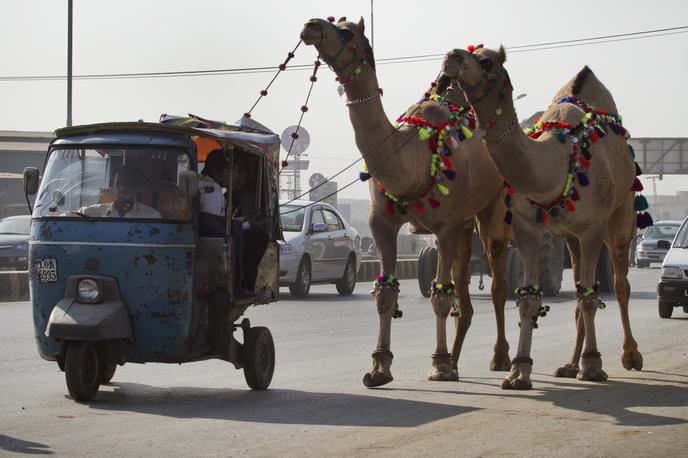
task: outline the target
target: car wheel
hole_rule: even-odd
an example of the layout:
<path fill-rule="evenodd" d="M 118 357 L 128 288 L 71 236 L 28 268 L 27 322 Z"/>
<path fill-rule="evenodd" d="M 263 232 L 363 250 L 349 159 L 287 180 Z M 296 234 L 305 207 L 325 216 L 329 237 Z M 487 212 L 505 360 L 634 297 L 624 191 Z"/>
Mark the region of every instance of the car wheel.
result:
<path fill-rule="evenodd" d="M 649 267 L 649 263 L 648 261 L 644 261 L 638 260 L 637 263 L 637 267 L 640 268 L 645 268 Z"/>
<path fill-rule="evenodd" d="M 245 337 L 245 342 L 242 351 L 242 355 L 245 379 L 249 387 L 255 390 L 264 390 L 268 388 L 273 376 L 275 364 L 275 350 L 273 338 L 268 328 L 264 327 L 253 327 L 247 330 Z"/>
<path fill-rule="evenodd" d="M 343 276 L 340 280 L 336 282 L 336 288 L 339 294 L 344 296 L 351 295 L 355 289 L 356 281 L 356 276 L 355 259 L 352 254 L 347 261 Z"/>
<path fill-rule="evenodd" d="M 659 316 L 662 318 L 671 318 L 673 311 L 674 307 L 672 303 L 663 301 L 659 301 L 658 306 Z"/>
<path fill-rule="evenodd" d="M 688 305 L 683 305 L 683 309 L 684 313 L 688 313 Z"/>
<path fill-rule="evenodd" d="M 298 267 L 295 284 L 289 285 L 290 295 L 294 298 L 304 298 L 308 296 L 311 284 L 311 267 L 309 259 L 305 257 L 303 257 Z"/>

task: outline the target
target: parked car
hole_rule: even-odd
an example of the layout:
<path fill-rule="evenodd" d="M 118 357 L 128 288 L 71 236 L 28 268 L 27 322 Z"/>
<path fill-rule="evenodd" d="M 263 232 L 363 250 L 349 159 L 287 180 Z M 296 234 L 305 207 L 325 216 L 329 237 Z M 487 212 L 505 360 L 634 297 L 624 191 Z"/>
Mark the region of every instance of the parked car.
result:
<path fill-rule="evenodd" d="M 681 226 L 681 221 L 656 221 L 654 225 L 647 228 L 637 246 L 636 253 L 636 264 L 638 268 L 648 267 L 652 263 L 662 263 L 669 248 L 663 248 L 658 245 L 658 241 L 663 240 L 670 243 L 674 238 Z"/>
<path fill-rule="evenodd" d="M 659 240 L 657 243 L 661 248 L 667 251 L 661 270 L 661 277 L 657 287 L 658 303 L 658 311 L 661 318 L 671 318 L 674 307 L 683 307 L 683 311 L 688 313 L 688 218 L 686 218 L 680 228 L 672 243 L 665 240 Z"/>
<path fill-rule="evenodd" d="M 280 205 L 282 231 L 285 239 L 280 245 L 280 285 L 289 287 L 291 296 L 297 298 L 307 297 L 311 284 L 324 283 L 334 283 L 340 295 L 351 295 L 355 287 L 356 276 L 361 260 L 360 238 L 357 230 L 350 225 L 333 206 L 322 202 L 297 201 L 286 203 Z"/>
<path fill-rule="evenodd" d="M 0 271 L 28 271 L 28 243 L 30 236 L 30 229 L 31 215 L 20 215 L 18 216 L 11 216 L 0 220 Z"/>

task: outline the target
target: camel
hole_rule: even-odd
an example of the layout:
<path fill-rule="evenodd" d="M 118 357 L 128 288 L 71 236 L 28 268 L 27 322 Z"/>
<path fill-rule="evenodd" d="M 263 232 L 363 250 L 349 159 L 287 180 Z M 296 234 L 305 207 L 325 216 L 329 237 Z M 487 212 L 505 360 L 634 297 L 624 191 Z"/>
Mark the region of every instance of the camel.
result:
<path fill-rule="evenodd" d="M 519 346 L 509 374 L 502 383 L 502 388 L 526 390 L 532 387 L 530 377 L 533 361 L 530 357 L 533 329 L 544 310 L 538 285 L 540 241 L 546 230 L 565 238 L 570 251 L 577 290 L 576 326 L 577 338 L 571 360 L 555 372 L 555 376 L 576 378 L 580 380 L 603 381 L 607 378 L 597 346 L 594 320 L 596 311 L 605 306 L 598 296 L 595 280 L 596 260 L 604 242 L 612 258 L 615 275 L 614 287 L 619 306 L 624 333 L 622 363 L 625 369 L 642 369 L 643 360 L 631 331 L 628 312 L 630 286 L 627 280 L 630 244 L 635 232 L 636 222 L 641 227 L 652 223 L 647 213 L 634 214 L 647 208 L 646 198 L 632 193 L 643 189 L 636 177 L 640 172 L 626 143 L 626 135 L 611 94 L 590 69 L 586 66 L 557 93 L 551 104 L 533 128 L 522 131 L 519 127 L 512 99 L 512 86 L 504 64 L 506 57 L 503 47 L 496 51 L 481 47 L 448 52 L 443 65 L 443 76 L 458 82 L 477 115 L 479 128 L 485 131 L 484 141 L 497 168 L 508 184 L 504 202 L 510 207 L 504 219 L 512 222 L 514 237 L 524 260 L 524 287 L 517 290 L 520 321 Z"/>
<path fill-rule="evenodd" d="M 402 225 L 408 222 L 420 231 L 436 234 L 438 244 L 438 270 L 431 294 L 431 304 L 436 317 L 436 346 L 427 378 L 434 381 L 458 381 L 458 360 L 465 336 L 471 324 L 473 310 L 468 291 L 468 267 L 474 216 L 493 272 L 492 295 L 497 325 L 497 337 L 490 369 L 505 371 L 510 367 L 504 324 L 504 306 L 506 298 L 505 259 L 507 246 L 511 238 L 510 228 L 502 223 L 504 207 L 501 197 L 503 182 L 482 142 L 471 134 L 470 126 L 474 120 L 467 112 L 467 108 L 455 105 L 432 90 L 426 93 L 422 100 L 399 118 L 396 126 L 389 121 L 381 102 L 382 93 L 376 76 L 374 56 L 364 32 L 364 21 L 350 22 L 343 18 L 336 23 L 331 17 L 327 20 L 313 19 L 306 23 L 301 34 L 303 42 L 316 48 L 320 56 L 336 74 L 346 97 L 357 146 L 365 159 L 367 171 L 362 178 L 373 177 L 369 181 L 371 200 L 369 223 L 381 264 L 381 272 L 374 284 L 373 292 L 379 317 L 379 330 L 376 348 L 372 355 L 372 369 L 364 375 L 363 384 L 369 388 L 392 382 L 391 320 L 399 314 L 397 303 L 399 284 L 395 277 L 397 235 Z M 446 322 L 450 312 L 455 318 L 455 336 L 450 354 L 447 349 Z"/>

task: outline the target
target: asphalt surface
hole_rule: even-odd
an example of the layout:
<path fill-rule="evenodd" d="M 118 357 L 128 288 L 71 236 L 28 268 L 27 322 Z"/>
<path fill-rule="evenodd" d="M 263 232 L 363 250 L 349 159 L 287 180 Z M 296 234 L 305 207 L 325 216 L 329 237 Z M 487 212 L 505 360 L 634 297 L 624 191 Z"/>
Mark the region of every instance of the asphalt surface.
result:
<path fill-rule="evenodd" d="M 568 360 L 574 336 L 573 283 L 567 281 L 559 298 L 547 301 L 553 308 L 534 333 L 534 389 L 526 392 L 503 391 L 498 387 L 505 373 L 488 371 L 496 330 L 488 290 L 478 292 L 476 276 L 471 286 L 476 312 L 459 365 L 460 382 L 429 382 L 425 379 L 434 347 L 434 317 L 428 299 L 421 297 L 415 280 L 402 281 L 400 304 L 405 316 L 392 324 L 393 383 L 377 389 L 367 389 L 360 383 L 375 345 L 378 324 L 369 284 L 359 285 L 352 297 L 339 298 L 333 286 L 316 286 L 307 300 L 291 300 L 285 288 L 280 302 L 247 311 L 253 325 L 269 326 L 274 337 L 277 355 L 276 373 L 269 391 L 249 391 L 241 372 L 218 360 L 180 365 L 149 364 L 120 366 L 111 384 L 103 386 L 92 404 L 77 404 L 68 396 L 63 375 L 55 364 L 40 359 L 35 348 L 30 305 L 26 302 L 0 304 L 0 455 L 20 453 L 80 456 L 429 456 L 686 456 L 688 444 L 688 314 L 677 308 L 669 321 L 658 317 L 655 290 L 659 269 L 631 269 L 631 321 L 645 365 L 643 372 L 625 372 L 620 363 L 622 332 L 614 296 L 606 296 L 607 309 L 597 314 L 597 336 L 609 380 L 603 384 L 551 377 L 553 371 Z M 516 310 L 512 301 L 507 306 L 507 335 L 514 355 L 518 333 Z"/>

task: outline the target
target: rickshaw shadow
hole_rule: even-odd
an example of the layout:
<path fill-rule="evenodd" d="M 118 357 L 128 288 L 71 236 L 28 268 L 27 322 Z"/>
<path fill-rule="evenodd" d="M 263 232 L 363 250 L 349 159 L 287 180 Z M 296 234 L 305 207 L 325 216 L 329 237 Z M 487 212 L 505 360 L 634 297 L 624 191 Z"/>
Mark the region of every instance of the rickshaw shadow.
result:
<path fill-rule="evenodd" d="M 159 388 L 137 383 L 120 383 L 112 383 L 114 391 L 101 390 L 96 399 L 90 403 L 90 408 L 102 410 L 133 412 L 179 418 L 198 418 L 262 423 L 337 426 L 416 427 L 439 420 L 481 410 L 479 408 L 391 398 L 382 396 L 323 392 L 313 392 L 285 389 L 272 389 L 261 391 L 190 387 L 175 387 Z"/>
<path fill-rule="evenodd" d="M 4 451 L 21 454 L 39 454 L 43 455 L 50 454 L 54 454 L 54 452 L 50 450 L 49 446 L 45 444 L 18 439 L 13 437 L 0 434 L 0 451 L 4 450 Z"/>

